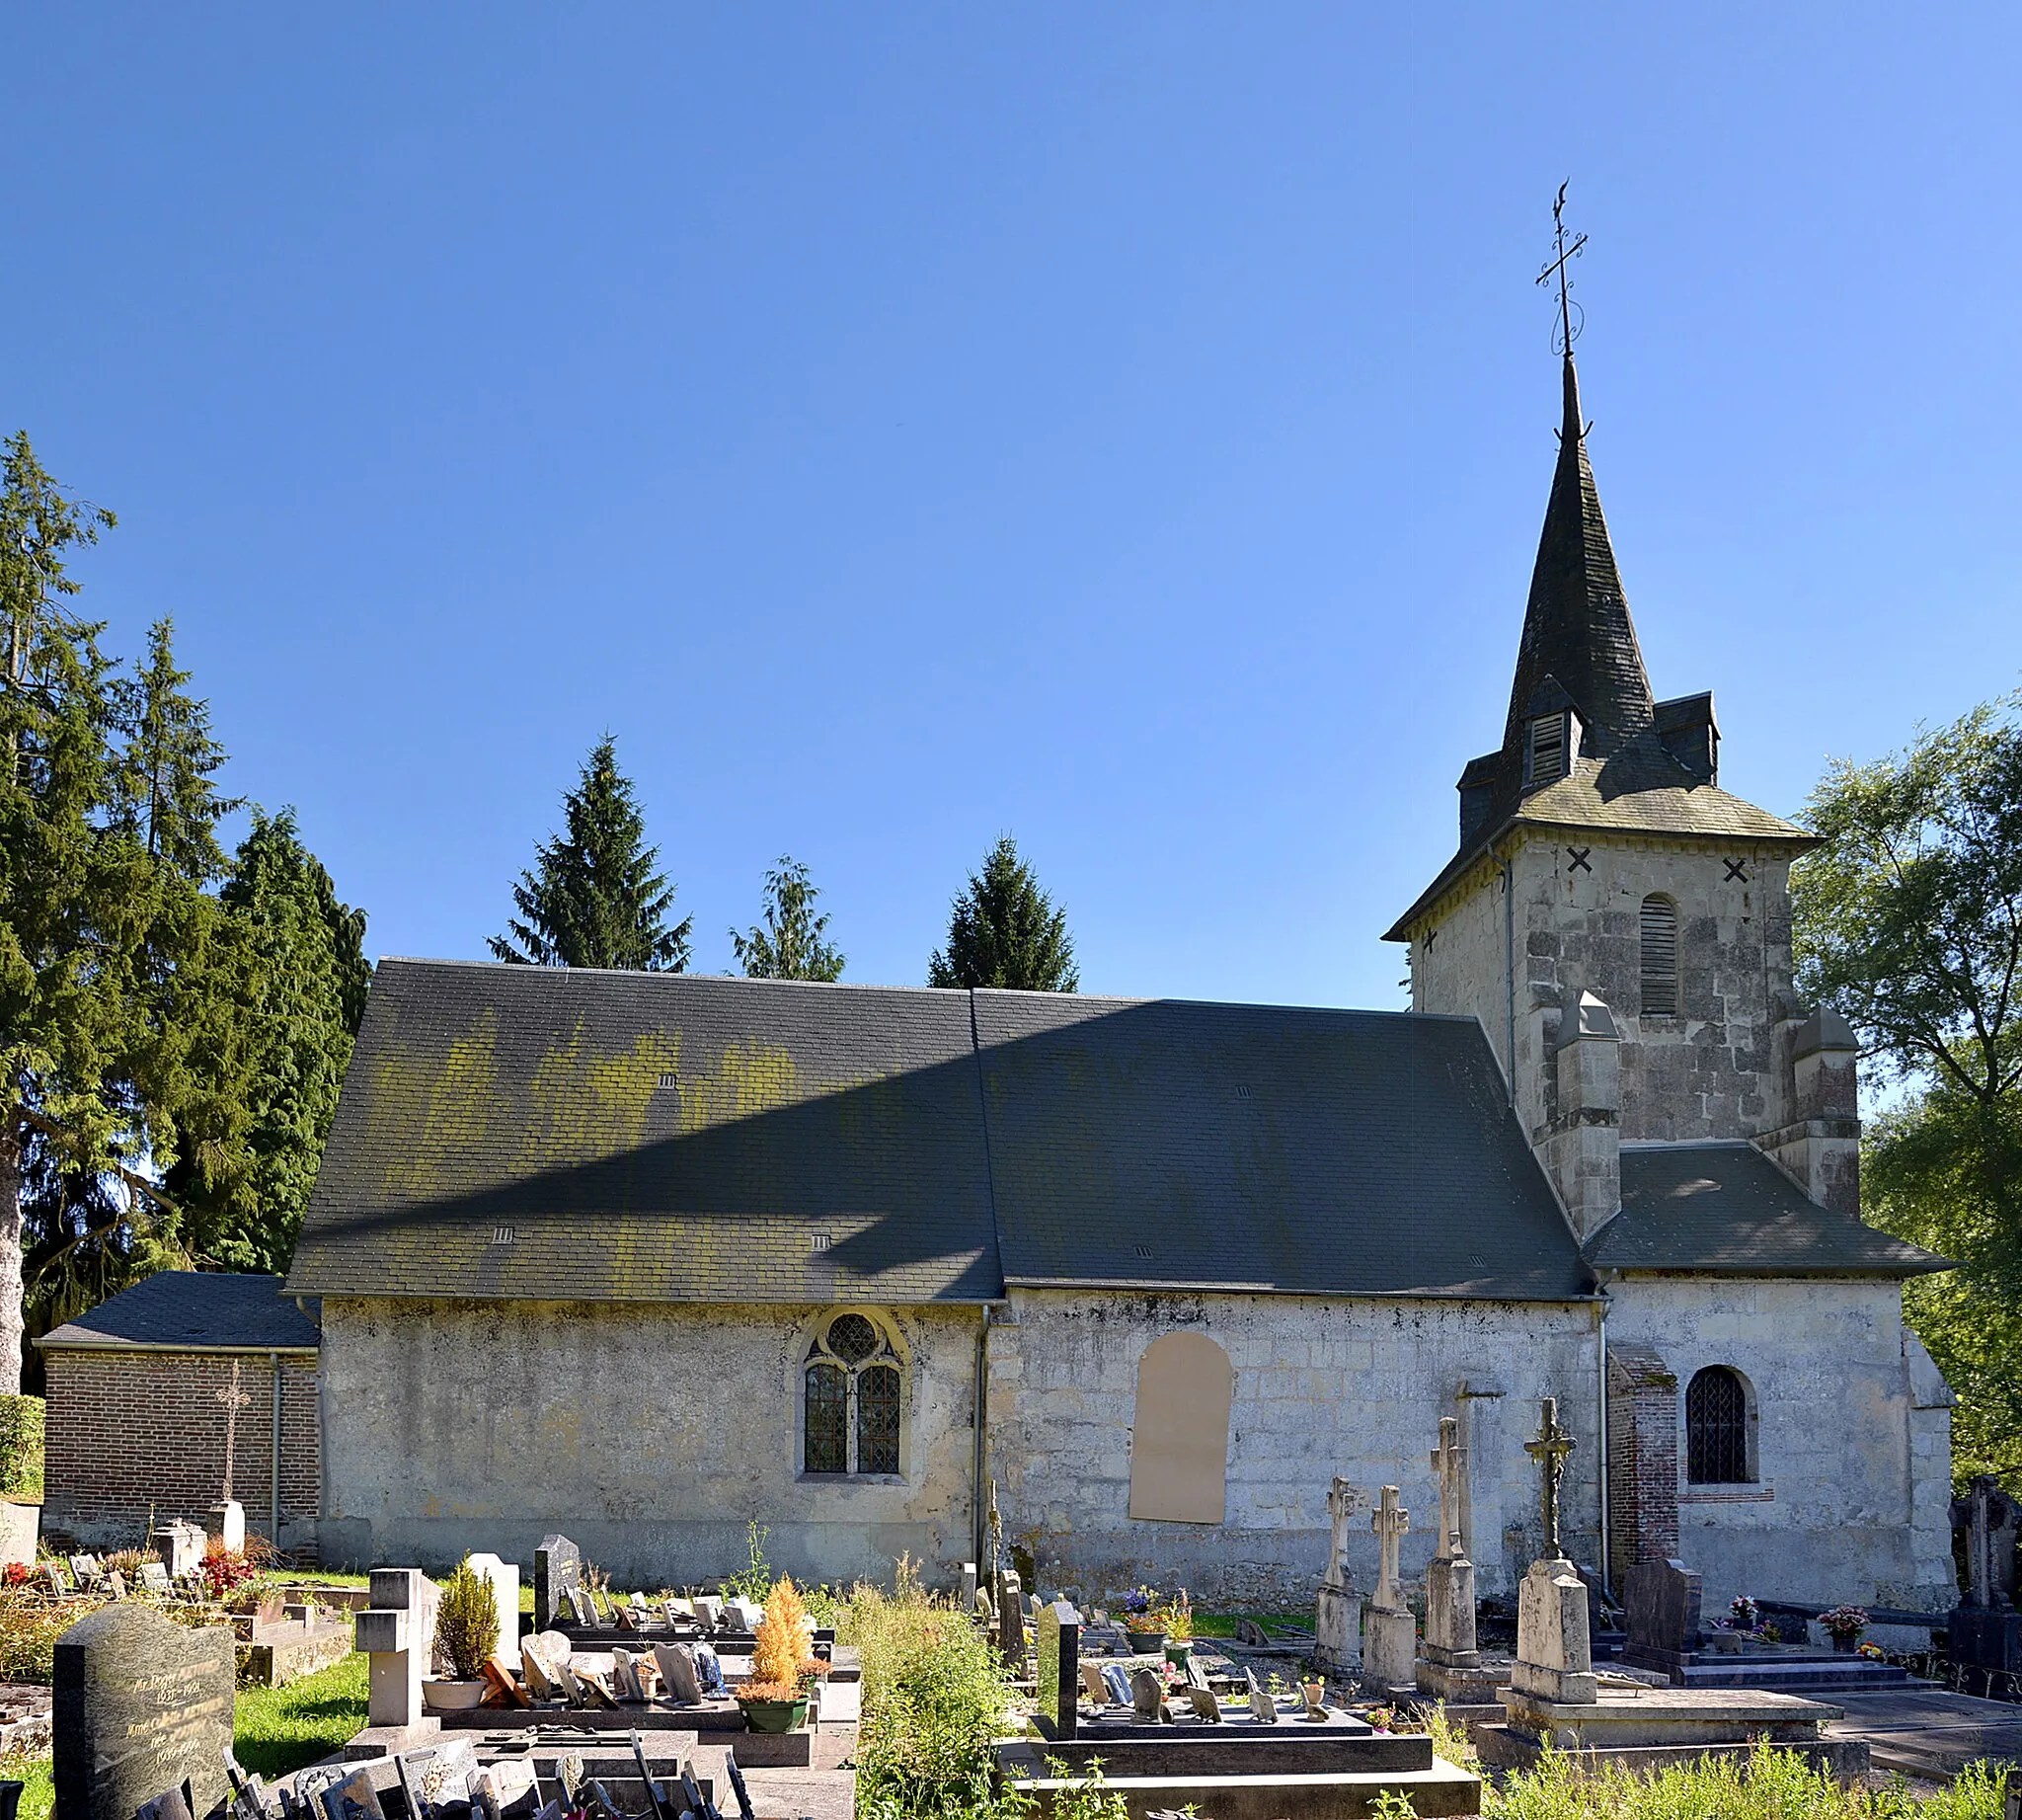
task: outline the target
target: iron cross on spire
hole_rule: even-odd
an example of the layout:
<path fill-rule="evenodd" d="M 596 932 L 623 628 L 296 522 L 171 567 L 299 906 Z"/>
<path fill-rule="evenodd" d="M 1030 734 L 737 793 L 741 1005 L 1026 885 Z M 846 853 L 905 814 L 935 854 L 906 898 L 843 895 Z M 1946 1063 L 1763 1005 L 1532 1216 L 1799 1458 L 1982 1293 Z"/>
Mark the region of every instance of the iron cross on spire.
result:
<path fill-rule="evenodd" d="M 1561 185 L 1553 206 L 1556 257 L 1543 268 L 1535 281 L 1543 286 L 1556 279 L 1561 319 L 1559 353 L 1568 354 L 1577 333 L 1571 319 L 1570 282 L 1567 270 L 1569 261 L 1581 255 L 1589 239 L 1585 233 L 1578 234 L 1569 245 L 1563 215 L 1569 182 Z"/>
<path fill-rule="evenodd" d="M 1545 1559 L 1559 1559 L 1563 1554 L 1560 1533 L 1559 1495 L 1567 1458 L 1573 1450 L 1575 1443 L 1571 1433 L 1558 1425 L 1556 1397 L 1541 1398 L 1541 1422 L 1537 1436 L 1524 1444 L 1524 1451 L 1537 1462 L 1541 1469 L 1541 1507 L 1545 1537 Z"/>

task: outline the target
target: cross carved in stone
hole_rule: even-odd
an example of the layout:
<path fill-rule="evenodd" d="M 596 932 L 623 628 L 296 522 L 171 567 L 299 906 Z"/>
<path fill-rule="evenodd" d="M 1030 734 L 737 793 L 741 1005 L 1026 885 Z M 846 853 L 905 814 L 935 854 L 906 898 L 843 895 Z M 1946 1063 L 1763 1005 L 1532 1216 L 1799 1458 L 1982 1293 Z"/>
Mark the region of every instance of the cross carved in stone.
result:
<path fill-rule="evenodd" d="M 1465 1553 L 1460 1515 L 1465 1493 L 1469 1453 L 1459 1440 L 1460 1424 L 1456 1417 L 1442 1417 L 1439 1422 L 1439 1446 L 1430 1456 L 1431 1464 L 1439 1480 L 1440 1503 L 1439 1552 L 1448 1559 L 1462 1559 Z"/>
<path fill-rule="evenodd" d="M 1398 1506 L 1399 1487 L 1385 1485 L 1381 1490 L 1378 1504 L 1372 1515 L 1371 1526 L 1379 1541 L 1379 1575 L 1373 1602 L 1378 1608 L 1389 1610 L 1402 1609 L 1403 1601 L 1397 1584 L 1400 1541 L 1409 1530 L 1409 1513 Z"/>
<path fill-rule="evenodd" d="M 222 1498 L 227 1503 L 233 1499 L 233 1481 L 237 1413 L 253 1399 L 240 1388 L 240 1362 L 233 1361 L 229 1385 L 214 1392 L 215 1399 L 226 1409 L 226 1426 L 224 1471 Z"/>
<path fill-rule="evenodd" d="M 1541 1469 L 1541 1509 L 1545 1539 L 1544 1556 L 1550 1560 L 1562 1557 L 1559 1499 L 1566 1460 L 1576 1445 L 1571 1433 L 1558 1425 L 1556 1397 L 1541 1398 L 1541 1420 L 1538 1435 L 1524 1445 L 1524 1451 L 1538 1463 Z"/>
<path fill-rule="evenodd" d="M 1328 1577 L 1331 1584 L 1342 1587 L 1351 1584 L 1346 1557 L 1350 1520 L 1367 1503 L 1365 1494 L 1346 1478 L 1337 1475 L 1333 1478 L 1327 1500 L 1332 1529 L 1330 1561 Z"/>

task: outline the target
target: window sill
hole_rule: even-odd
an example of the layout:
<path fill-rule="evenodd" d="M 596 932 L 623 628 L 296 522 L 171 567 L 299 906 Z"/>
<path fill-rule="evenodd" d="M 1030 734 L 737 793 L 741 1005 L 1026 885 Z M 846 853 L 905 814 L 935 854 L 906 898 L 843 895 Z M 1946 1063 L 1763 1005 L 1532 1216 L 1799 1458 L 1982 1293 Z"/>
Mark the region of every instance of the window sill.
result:
<path fill-rule="evenodd" d="M 1731 1485 L 1689 1485 L 1679 1490 L 1678 1501 L 1680 1505 L 1735 1503 L 1761 1503 L 1774 1501 L 1774 1484 L 1735 1484 Z"/>
<path fill-rule="evenodd" d="M 904 1486 L 907 1481 L 904 1473 L 843 1473 L 812 1472 L 803 1470 L 796 1473 L 796 1481 L 805 1485 L 863 1486 Z"/>

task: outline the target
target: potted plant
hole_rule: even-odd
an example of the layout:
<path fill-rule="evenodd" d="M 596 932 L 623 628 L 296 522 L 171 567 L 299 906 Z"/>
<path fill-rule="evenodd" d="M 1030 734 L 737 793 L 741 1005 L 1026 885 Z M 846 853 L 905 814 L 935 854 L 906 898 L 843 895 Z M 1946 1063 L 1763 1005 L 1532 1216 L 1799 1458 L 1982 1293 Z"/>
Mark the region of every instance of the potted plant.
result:
<path fill-rule="evenodd" d="M 1158 1609 L 1154 1615 L 1165 1634 L 1164 1651 L 1167 1660 L 1184 1670 L 1190 1658 L 1194 1632 L 1191 1604 L 1185 1589 L 1180 1588 L 1173 1599 Z"/>
<path fill-rule="evenodd" d="M 790 1578 L 781 1577 L 767 1595 L 763 1617 L 755 1632 L 751 1678 L 736 1690 L 736 1697 L 749 1729 L 759 1732 L 790 1732 L 807 1721 L 810 1683 L 824 1667 L 809 1650 L 810 1623 L 805 1604 Z"/>
<path fill-rule="evenodd" d="M 424 1703 L 433 1711 L 469 1710 L 481 1704 L 486 1689 L 481 1667 L 498 1648 L 499 1615 L 496 1593 L 490 1579 L 474 1571 L 467 1556 L 441 1589 L 434 1638 L 435 1649 L 450 1662 L 451 1678 L 423 1681 Z"/>
<path fill-rule="evenodd" d="M 1144 1653 L 1161 1654 L 1165 1643 L 1164 1614 L 1156 1606 L 1154 1596 L 1148 1587 L 1141 1586 L 1126 1596 L 1123 1603 L 1125 1627 L 1129 1633 L 1137 1650 Z"/>
<path fill-rule="evenodd" d="M 1840 1653 L 1854 1653 L 1857 1640 L 1870 1622 L 1866 1609 L 1851 1605 L 1840 1605 L 1821 1613 L 1818 1622 L 1827 1630 L 1834 1650 Z"/>

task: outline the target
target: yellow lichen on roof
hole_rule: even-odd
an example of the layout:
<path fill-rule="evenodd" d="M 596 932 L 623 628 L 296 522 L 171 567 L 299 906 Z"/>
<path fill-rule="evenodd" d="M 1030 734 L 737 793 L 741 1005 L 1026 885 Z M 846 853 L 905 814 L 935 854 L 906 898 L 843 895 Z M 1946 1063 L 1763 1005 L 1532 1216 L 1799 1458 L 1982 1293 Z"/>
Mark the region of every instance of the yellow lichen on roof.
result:
<path fill-rule="evenodd" d="M 679 1084 L 681 1103 L 680 1130 L 685 1136 L 788 1106 L 802 1098 L 795 1064 L 789 1050 L 752 1040 L 727 1047 L 715 1071 L 684 1075 Z"/>
<path fill-rule="evenodd" d="M 629 1052 L 599 1056 L 589 1045 L 580 1020 L 570 1038 L 551 1047 L 532 1070 L 527 1087 L 528 1103 L 517 1167 L 523 1173 L 592 1161 L 637 1147 L 644 1136 L 647 1111 L 662 1074 L 678 1070 L 680 1037 L 657 1031 L 638 1036 Z"/>
<path fill-rule="evenodd" d="M 390 1049 L 380 1060 L 372 1083 L 379 1116 L 411 1133 L 407 1142 L 390 1147 L 384 1186 L 390 1191 L 422 1195 L 448 1184 L 444 1166 L 455 1159 L 457 1182 L 467 1181 L 468 1158 L 483 1148 L 500 1106 L 496 1012 L 487 1007 L 464 1034 L 453 1041 L 439 1066 L 428 1065 L 404 1044 Z"/>

